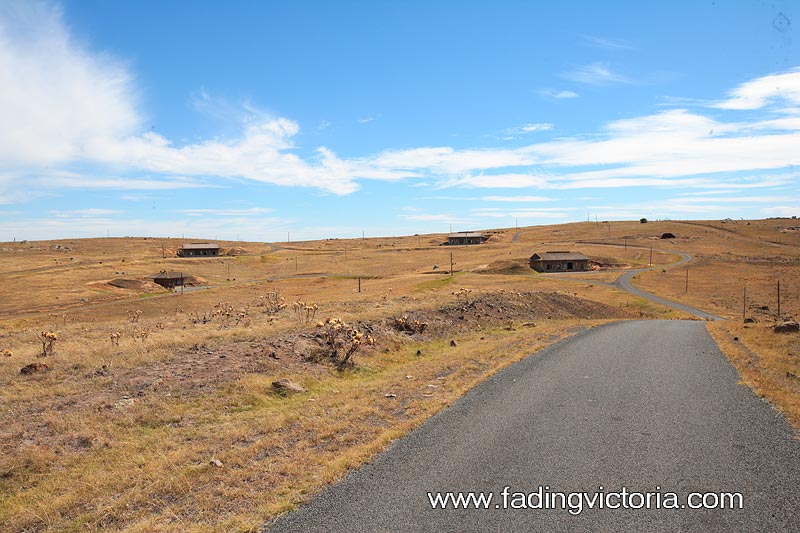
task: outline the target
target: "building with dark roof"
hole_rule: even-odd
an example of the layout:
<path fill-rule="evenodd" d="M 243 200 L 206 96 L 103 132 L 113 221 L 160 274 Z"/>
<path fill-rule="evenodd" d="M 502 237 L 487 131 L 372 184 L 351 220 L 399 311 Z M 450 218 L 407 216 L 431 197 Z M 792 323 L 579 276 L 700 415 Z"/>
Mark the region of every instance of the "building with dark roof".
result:
<path fill-rule="evenodd" d="M 548 252 L 534 253 L 530 258 L 530 267 L 539 272 L 563 272 L 586 271 L 590 270 L 588 257 L 582 253 L 578 252 L 562 251 L 546 251 Z"/>
<path fill-rule="evenodd" d="M 488 237 L 479 232 L 460 232 L 456 233 L 452 233 L 448 235 L 448 245 L 462 245 L 481 244 L 488 240 Z"/>
<path fill-rule="evenodd" d="M 220 256 L 220 249 L 219 245 L 211 243 L 189 243 L 184 245 L 178 250 L 177 255 L 180 257 L 199 257 Z"/>
<path fill-rule="evenodd" d="M 171 289 L 175 287 L 184 285 L 184 274 L 181 272 L 165 271 L 157 274 L 152 277 L 154 283 L 166 288 Z"/>

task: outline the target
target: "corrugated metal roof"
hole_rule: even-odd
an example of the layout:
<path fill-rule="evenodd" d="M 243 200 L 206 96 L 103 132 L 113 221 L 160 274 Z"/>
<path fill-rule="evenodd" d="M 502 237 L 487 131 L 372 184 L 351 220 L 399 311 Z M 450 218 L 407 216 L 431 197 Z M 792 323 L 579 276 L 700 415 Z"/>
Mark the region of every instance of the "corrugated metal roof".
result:
<path fill-rule="evenodd" d="M 190 243 L 182 245 L 182 249 L 220 249 L 219 245 L 212 243 Z"/>
<path fill-rule="evenodd" d="M 531 258 L 531 260 L 544 260 L 546 261 L 551 260 L 555 261 L 568 260 L 588 260 L 589 258 L 584 254 L 579 252 L 559 251 L 551 251 L 547 252 L 535 253 Z"/>
<path fill-rule="evenodd" d="M 170 272 L 161 272 L 151 277 L 154 279 L 179 279 L 185 276 L 183 274 L 182 272 L 168 271 Z"/>
<path fill-rule="evenodd" d="M 448 235 L 448 238 L 461 238 L 470 237 L 474 238 L 479 237 L 483 237 L 483 234 L 480 232 L 460 232 L 458 233 L 453 233 Z"/>

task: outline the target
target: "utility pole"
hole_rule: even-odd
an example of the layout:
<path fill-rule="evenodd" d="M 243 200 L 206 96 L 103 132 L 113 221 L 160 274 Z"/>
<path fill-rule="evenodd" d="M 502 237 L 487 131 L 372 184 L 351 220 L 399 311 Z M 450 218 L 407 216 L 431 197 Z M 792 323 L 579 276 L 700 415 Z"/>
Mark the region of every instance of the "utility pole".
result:
<path fill-rule="evenodd" d="M 287 243 L 291 242 L 290 241 L 290 234 L 287 230 Z"/>
<path fill-rule="evenodd" d="M 454 253 L 450 252 L 450 275 L 452 278 L 453 274 L 453 254 Z"/>
<path fill-rule="evenodd" d="M 162 259 L 166 258 L 165 257 L 165 246 L 163 242 L 162 243 Z"/>
<path fill-rule="evenodd" d="M 365 231 L 366 230 L 362 229 L 362 242 L 366 241 L 365 240 Z"/>

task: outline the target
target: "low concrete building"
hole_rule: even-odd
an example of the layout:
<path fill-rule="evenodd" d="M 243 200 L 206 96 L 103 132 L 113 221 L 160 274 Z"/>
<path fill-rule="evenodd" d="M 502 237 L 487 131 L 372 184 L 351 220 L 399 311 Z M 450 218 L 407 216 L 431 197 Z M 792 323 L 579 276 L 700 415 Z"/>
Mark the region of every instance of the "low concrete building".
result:
<path fill-rule="evenodd" d="M 581 252 L 559 251 L 546 251 L 548 252 L 534 253 L 530 259 L 530 267 L 539 272 L 563 272 L 586 271 L 590 270 L 589 262 L 589 258 Z"/>
<path fill-rule="evenodd" d="M 190 243 L 188 244 L 184 244 L 181 249 L 178 250 L 177 255 L 180 257 L 199 257 L 220 256 L 220 249 L 219 245 L 211 243 Z"/>
<path fill-rule="evenodd" d="M 456 233 L 448 234 L 448 245 L 462 245 L 481 244 L 488 240 L 488 237 L 479 232 L 460 232 Z"/>
<path fill-rule="evenodd" d="M 169 289 L 184 285 L 184 275 L 182 272 L 167 271 L 154 275 L 152 278 L 154 283 L 166 288 Z"/>

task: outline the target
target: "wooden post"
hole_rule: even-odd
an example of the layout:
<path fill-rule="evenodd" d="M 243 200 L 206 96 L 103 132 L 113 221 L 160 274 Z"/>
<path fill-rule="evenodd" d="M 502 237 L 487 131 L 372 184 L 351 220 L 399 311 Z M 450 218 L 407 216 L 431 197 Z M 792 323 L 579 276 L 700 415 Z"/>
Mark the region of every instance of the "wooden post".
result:
<path fill-rule="evenodd" d="M 624 240 L 624 249 L 627 250 L 627 237 L 625 237 Z"/>
<path fill-rule="evenodd" d="M 652 266 L 652 259 L 653 251 L 653 247 L 651 244 L 650 253 L 649 266 L 653 267 Z"/>
<path fill-rule="evenodd" d="M 746 317 L 746 306 L 747 296 L 746 285 L 743 290 L 743 322 L 745 321 Z"/>
<path fill-rule="evenodd" d="M 689 272 L 689 268 L 687 265 L 686 269 L 685 288 L 685 293 L 688 293 L 688 288 Z"/>
<path fill-rule="evenodd" d="M 777 310 L 778 318 L 780 321 L 781 317 L 781 289 L 780 280 L 778 280 L 777 283 Z"/>
<path fill-rule="evenodd" d="M 362 278 L 358 277 L 358 292 L 361 293 L 361 279 Z"/>
<path fill-rule="evenodd" d="M 298 259 L 296 255 L 295 260 L 296 274 L 298 271 Z"/>
<path fill-rule="evenodd" d="M 453 254 L 454 253 L 450 252 L 450 276 L 454 275 L 453 274 Z"/>

